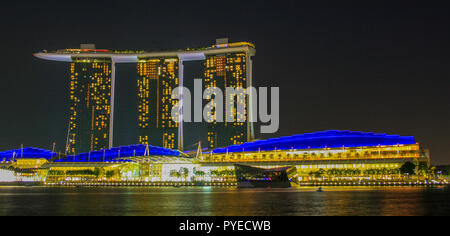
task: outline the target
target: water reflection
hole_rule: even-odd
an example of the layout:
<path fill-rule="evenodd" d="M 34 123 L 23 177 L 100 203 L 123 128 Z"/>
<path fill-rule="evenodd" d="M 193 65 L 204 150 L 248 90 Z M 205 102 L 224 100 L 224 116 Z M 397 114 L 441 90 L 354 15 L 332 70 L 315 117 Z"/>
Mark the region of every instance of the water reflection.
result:
<path fill-rule="evenodd" d="M 315 188 L 269 189 L 205 188 L 54 188 L 36 187 L 32 188 L 16 187 L 0 187 L 0 215 L 157 215 L 165 216 L 192 215 L 208 216 L 287 215 L 443 215 L 449 214 L 450 208 L 448 200 L 450 196 L 449 190 L 444 188 L 364 187 L 324 188 L 324 192 L 317 192 Z"/>

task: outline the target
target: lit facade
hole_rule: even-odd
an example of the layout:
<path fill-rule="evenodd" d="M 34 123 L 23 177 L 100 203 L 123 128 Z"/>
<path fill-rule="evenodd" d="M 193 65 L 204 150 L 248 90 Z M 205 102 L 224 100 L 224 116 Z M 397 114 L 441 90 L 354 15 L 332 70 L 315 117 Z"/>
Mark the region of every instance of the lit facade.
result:
<path fill-rule="evenodd" d="M 232 145 L 239 144 L 249 141 L 248 118 L 248 101 L 247 96 L 238 96 L 234 93 L 229 94 L 226 88 L 240 88 L 245 89 L 248 87 L 247 78 L 247 63 L 248 57 L 247 53 L 241 52 L 207 56 L 204 64 L 205 68 L 204 83 L 205 89 L 213 87 L 219 88 L 223 91 L 224 117 L 227 114 L 233 114 L 234 118 L 234 122 L 227 122 L 226 117 L 223 122 L 216 122 L 217 115 L 213 108 L 207 108 L 212 111 L 207 119 L 208 123 L 208 148 L 213 149 L 219 147 L 224 147 Z M 215 107 L 216 103 L 210 102 L 207 106 Z M 243 111 L 237 108 L 240 106 L 244 107 Z"/>
<path fill-rule="evenodd" d="M 326 131 L 257 141 L 216 149 L 211 152 L 190 156 L 177 150 L 141 144 L 113 148 L 66 156 L 40 149 L 29 148 L 0 152 L 1 169 L 9 170 L 14 169 L 15 173 L 3 173 L 5 179 L 14 176 L 20 179 L 33 179 L 52 185 L 120 185 L 166 186 L 182 184 L 189 185 L 204 185 L 235 186 L 239 182 L 236 173 L 236 166 L 253 167 L 269 171 L 274 169 L 285 170 L 290 180 L 297 184 L 320 183 L 348 183 L 359 185 L 365 184 L 400 183 L 404 184 L 429 182 L 443 184 L 448 184 L 447 180 L 435 176 L 429 172 L 430 158 L 428 151 L 422 148 L 413 137 L 348 131 Z M 404 174 L 402 169 L 406 163 L 415 165 L 415 174 Z"/>
<path fill-rule="evenodd" d="M 112 62 L 108 59 L 77 58 L 70 65 L 70 114 L 68 138 L 66 148 L 68 154 L 73 154 L 108 148 L 110 144 L 110 120 L 111 116 L 112 74 Z"/>
<path fill-rule="evenodd" d="M 312 172 L 320 170 L 341 169 L 350 169 L 359 170 L 358 174 L 363 175 L 364 171 L 382 169 L 398 170 L 405 162 L 411 162 L 417 165 L 421 162 L 428 163 L 429 161 L 428 153 L 420 148 L 419 144 L 412 144 L 408 145 L 400 145 L 372 147 L 327 148 L 317 149 L 306 149 L 300 150 L 296 149 L 288 150 L 278 150 L 251 152 L 228 153 L 214 154 L 204 154 L 200 162 L 206 165 L 222 164 L 226 164 L 230 165 L 236 163 L 248 165 L 263 168 L 271 168 L 291 166 L 295 166 L 299 175 L 304 176 L 309 176 Z"/>
<path fill-rule="evenodd" d="M 152 58 L 140 60 L 137 66 L 138 77 L 137 82 L 138 106 L 138 143 L 143 144 L 148 144 L 173 149 L 178 149 L 178 125 L 171 117 L 172 107 L 176 104 L 178 100 L 172 99 L 171 95 L 173 89 L 179 86 L 178 65 L 179 61 L 178 58 L 166 58 Z"/>
<path fill-rule="evenodd" d="M 48 163 L 52 162 L 53 158 L 57 158 L 58 154 L 47 150 L 35 148 L 31 148 L 27 147 L 29 148 L 24 148 L 0 152 L 0 182 L 40 182 L 44 180 L 47 174 L 47 172 L 43 166 Z"/>
<path fill-rule="evenodd" d="M 354 177 L 361 178 L 381 173 L 386 176 L 400 175 L 400 168 L 408 161 L 418 166 L 422 164 L 429 167 L 430 159 L 428 151 L 421 148 L 413 137 L 348 131 L 326 131 L 264 140 L 216 149 L 209 153 L 204 153 L 199 160 L 204 165 L 225 165 L 242 164 L 261 168 L 296 167 L 295 178 L 305 179 L 318 174 L 336 177 Z"/>
<path fill-rule="evenodd" d="M 141 144 L 137 145 L 126 146 L 80 154 L 66 157 L 44 165 L 47 170 L 46 183 L 58 183 L 109 182 L 131 181 L 144 182 L 183 181 L 190 181 L 194 175 L 195 169 L 198 165 L 194 164 L 193 159 L 186 155 L 178 151 L 170 149 Z"/>

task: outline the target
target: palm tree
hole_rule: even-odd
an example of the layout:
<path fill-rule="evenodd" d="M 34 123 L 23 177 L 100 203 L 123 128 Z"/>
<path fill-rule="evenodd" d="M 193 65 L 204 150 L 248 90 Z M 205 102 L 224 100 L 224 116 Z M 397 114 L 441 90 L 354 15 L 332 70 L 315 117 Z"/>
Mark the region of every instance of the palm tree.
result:
<path fill-rule="evenodd" d="M 178 171 L 174 170 L 171 170 L 170 173 L 170 177 L 173 177 L 178 179 L 182 176 L 181 175 Z"/>
<path fill-rule="evenodd" d="M 326 172 L 324 169 L 319 169 L 318 171 L 314 172 L 312 172 L 312 175 L 316 178 L 322 178 Z"/>
<path fill-rule="evenodd" d="M 203 171 L 196 171 L 195 174 L 196 177 L 204 177 L 205 176 L 205 172 Z"/>
<path fill-rule="evenodd" d="M 189 174 L 189 172 L 188 168 L 183 167 L 182 169 L 181 167 L 181 171 L 180 175 L 184 177 L 183 178 L 185 179 L 185 182 Z"/>

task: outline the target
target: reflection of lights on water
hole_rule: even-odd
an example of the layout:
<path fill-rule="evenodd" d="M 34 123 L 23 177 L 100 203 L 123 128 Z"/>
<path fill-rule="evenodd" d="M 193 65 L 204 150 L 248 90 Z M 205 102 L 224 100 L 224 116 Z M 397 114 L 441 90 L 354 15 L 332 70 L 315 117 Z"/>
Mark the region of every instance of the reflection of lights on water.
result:
<path fill-rule="evenodd" d="M 212 189 L 212 187 L 210 186 L 205 186 L 203 187 L 202 188 L 202 189 L 208 191 L 206 192 L 210 192 Z"/>

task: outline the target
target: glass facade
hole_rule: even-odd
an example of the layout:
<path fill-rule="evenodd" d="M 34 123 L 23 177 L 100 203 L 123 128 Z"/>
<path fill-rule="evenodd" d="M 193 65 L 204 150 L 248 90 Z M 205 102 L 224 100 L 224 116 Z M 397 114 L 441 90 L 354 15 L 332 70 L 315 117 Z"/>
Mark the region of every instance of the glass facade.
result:
<path fill-rule="evenodd" d="M 109 148 L 109 135 L 111 104 L 111 96 L 112 66 L 110 59 L 106 59 L 96 58 L 95 60 L 87 58 L 77 58 L 70 65 L 70 115 L 68 139 L 66 148 L 68 154 L 73 154 Z"/>
<path fill-rule="evenodd" d="M 376 147 L 327 148 L 317 149 L 297 149 L 287 150 L 255 151 L 233 152 L 226 153 L 204 154 L 202 158 L 202 162 L 221 163 L 233 162 L 234 163 L 268 163 L 272 162 L 279 163 L 305 162 L 314 163 L 319 163 L 324 162 L 331 163 L 368 162 L 373 160 L 383 162 L 383 161 L 402 160 L 408 159 L 412 160 L 417 159 L 421 159 L 425 160 L 429 157 L 426 151 L 420 148 L 419 144 L 413 144 L 409 145 L 382 146 Z"/>
<path fill-rule="evenodd" d="M 137 82 L 138 108 L 138 144 L 148 144 L 161 147 L 174 149 L 178 148 L 178 124 L 172 119 L 171 114 L 172 108 L 178 101 L 171 98 L 171 94 L 173 89 L 179 86 L 179 78 L 178 73 L 179 65 L 179 61 L 177 57 L 165 57 L 161 58 L 150 58 L 140 60 L 137 66 L 138 77 Z"/>

